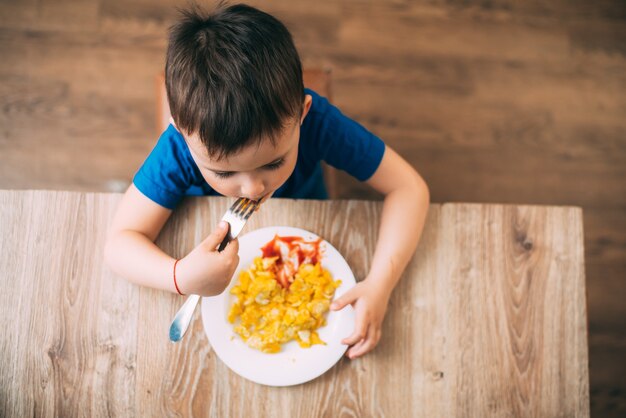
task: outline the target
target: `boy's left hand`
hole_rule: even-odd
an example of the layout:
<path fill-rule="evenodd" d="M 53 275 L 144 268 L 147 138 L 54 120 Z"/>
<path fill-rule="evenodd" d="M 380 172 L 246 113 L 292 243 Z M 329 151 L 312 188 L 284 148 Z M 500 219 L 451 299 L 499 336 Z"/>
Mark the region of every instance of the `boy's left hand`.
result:
<path fill-rule="evenodd" d="M 346 355 L 352 360 L 363 355 L 372 350 L 380 340 L 382 324 L 386 311 L 389 298 L 389 294 L 381 289 L 374 285 L 366 279 L 355 286 L 331 304 L 330 308 L 335 311 L 341 309 L 347 305 L 352 304 L 355 311 L 355 328 L 353 334 L 348 337 L 343 339 L 342 343 L 351 346 Z"/>

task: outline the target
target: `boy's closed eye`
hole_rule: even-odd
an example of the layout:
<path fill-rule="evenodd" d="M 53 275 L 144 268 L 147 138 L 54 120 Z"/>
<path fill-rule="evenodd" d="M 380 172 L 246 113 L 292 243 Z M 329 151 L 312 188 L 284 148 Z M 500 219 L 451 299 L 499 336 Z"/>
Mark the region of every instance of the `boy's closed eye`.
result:
<path fill-rule="evenodd" d="M 260 169 L 265 170 L 275 170 L 281 167 L 284 163 L 284 158 L 280 158 L 280 159 L 260 167 Z M 213 171 L 216 176 L 220 178 L 227 178 L 232 176 L 237 173 L 233 171 Z"/>

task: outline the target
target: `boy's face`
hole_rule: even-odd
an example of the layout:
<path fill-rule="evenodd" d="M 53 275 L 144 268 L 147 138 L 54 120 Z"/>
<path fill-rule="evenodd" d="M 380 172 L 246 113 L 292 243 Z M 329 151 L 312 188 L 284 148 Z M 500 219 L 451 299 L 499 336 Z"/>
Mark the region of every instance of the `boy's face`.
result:
<path fill-rule="evenodd" d="M 207 183 L 216 191 L 224 196 L 249 198 L 255 200 L 268 197 L 284 183 L 292 173 L 296 165 L 300 135 L 300 126 L 310 107 L 311 97 L 307 95 L 301 120 L 292 120 L 277 138 L 275 144 L 268 140 L 263 140 L 259 143 L 248 146 L 237 153 L 218 160 L 209 156 L 205 146 L 201 142 L 197 135 L 185 136 L 189 148 L 192 156 Z"/>

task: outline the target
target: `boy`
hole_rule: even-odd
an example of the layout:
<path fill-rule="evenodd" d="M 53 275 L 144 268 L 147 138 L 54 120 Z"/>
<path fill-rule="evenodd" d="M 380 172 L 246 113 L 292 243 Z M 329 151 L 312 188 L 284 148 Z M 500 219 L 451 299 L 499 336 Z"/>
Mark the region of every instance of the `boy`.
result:
<path fill-rule="evenodd" d="M 176 261 L 157 247 L 154 241 L 174 208 L 184 195 L 219 195 L 263 200 L 271 196 L 302 198 L 326 198 L 320 167 L 321 160 L 346 171 L 385 195 L 380 231 L 370 272 L 367 277 L 330 306 L 336 311 L 349 304 L 354 305 L 356 316 L 354 332 L 342 341 L 351 347 L 346 354 L 354 359 L 373 349 L 380 339 L 381 327 L 390 295 L 418 243 L 429 205 L 429 191 L 424 181 L 413 168 L 378 138 L 342 114 L 325 99 L 303 87 L 301 64 L 290 34 L 283 24 L 268 14 L 244 5 L 220 6 L 210 14 L 196 9 L 184 12 L 181 19 L 171 30 L 166 60 L 166 88 L 174 125 L 170 125 L 134 178 L 117 211 L 108 238 L 105 253 L 106 261 L 116 273 L 137 284 L 184 294 L 213 295 L 221 293 L 229 283 L 238 263 L 238 240 L 231 241 L 221 253 L 215 249 L 227 233 L 228 225 L 221 223 L 201 244 L 182 259 Z"/>

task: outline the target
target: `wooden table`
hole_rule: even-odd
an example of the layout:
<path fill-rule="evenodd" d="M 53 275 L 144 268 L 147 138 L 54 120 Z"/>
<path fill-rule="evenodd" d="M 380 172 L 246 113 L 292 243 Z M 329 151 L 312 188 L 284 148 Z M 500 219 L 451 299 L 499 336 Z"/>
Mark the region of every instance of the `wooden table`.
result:
<path fill-rule="evenodd" d="M 356 361 L 344 359 L 320 378 L 296 387 L 274 388 L 254 384 L 233 374 L 215 355 L 206 339 L 198 310 L 189 334 L 178 344 L 169 343 L 167 329 L 182 300 L 179 296 L 135 286 L 115 276 L 102 262 L 105 233 L 121 195 L 65 192 L 0 191 L 0 301 L 2 333 L 0 351 L 0 416 L 115 416 L 316 417 L 321 416 L 430 417 L 589 416 L 589 396 L 582 215 L 580 208 L 470 204 L 432 205 L 420 246 L 392 296 L 381 342 L 375 351 Z M 381 202 L 353 201 L 301 201 L 272 199 L 254 216 L 244 231 L 277 224 L 301 227 L 325 237 L 344 255 L 358 279 L 364 277 L 371 260 L 381 211 Z M 198 198 L 185 201 L 159 237 L 159 244 L 172 255 L 183 256 L 207 235 L 231 201 L 223 198 Z"/>

